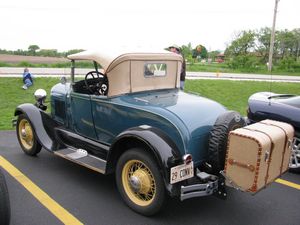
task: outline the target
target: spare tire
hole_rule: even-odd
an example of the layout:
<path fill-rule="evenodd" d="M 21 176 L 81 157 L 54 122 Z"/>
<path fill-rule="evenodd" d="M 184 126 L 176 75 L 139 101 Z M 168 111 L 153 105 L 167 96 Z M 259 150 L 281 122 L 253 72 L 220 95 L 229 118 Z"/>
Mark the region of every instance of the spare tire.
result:
<path fill-rule="evenodd" d="M 213 175 L 218 175 L 220 171 L 224 169 L 225 160 L 228 141 L 228 136 L 229 132 L 235 129 L 243 127 L 247 125 L 245 120 L 238 112 L 232 111 L 228 111 L 218 117 L 215 123 L 210 132 L 209 141 L 208 154 L 208 163 L 210 166 L 210 173 L 215 174 Z"/>

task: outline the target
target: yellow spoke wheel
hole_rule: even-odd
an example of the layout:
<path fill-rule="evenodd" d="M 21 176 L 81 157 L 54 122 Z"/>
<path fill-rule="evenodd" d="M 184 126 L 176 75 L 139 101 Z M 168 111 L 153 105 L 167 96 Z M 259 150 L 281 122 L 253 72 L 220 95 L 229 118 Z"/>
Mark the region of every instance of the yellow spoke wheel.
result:
<path fill-rule="evenodd" d="M 18 117 L 16 129 L 18 140 L 23 151 L 27 154 L 33 156 L 39 153 L 42 147 L 38 141 L 34 130 L 32 126 L 30 121 L 26 115 L 22 114 L 18 116 Z"/>
<path fill-rule="evenodd" d="M 33 147 L 34 139 L 33 131 L 31 126 L 29 122 L 25 119 L 21 119 L 19 123 L 18 130 L 19 135 L 22 146 L 26 149 L 29 150 Z"/>
<path fill-rule="evenodd" d="M 154 178 L 152 173 L 148 167 L 142 162 L 138 160 L 130 160 L 124 165 L 122 172 L 122 180 L 125 191 L 129 198 L 136 204 L 142 206 L 146 206 L 150 204 L 153 200 L 155 196 L 156 186 Z"/>
<path fill-rule="evenodd" d="M 162 207 L 165 201 L 165 184 L 161 173 L 158 164 L 157 159 L 147 150 L 140 148 L 134 148 L 124 152 L 120 157 L 117 163 L 116 170 L 116 181 L 118 189 L 124 201 L 130 208 L 139 213 L 148 216 L 152 215 L 158 212 Z"/>

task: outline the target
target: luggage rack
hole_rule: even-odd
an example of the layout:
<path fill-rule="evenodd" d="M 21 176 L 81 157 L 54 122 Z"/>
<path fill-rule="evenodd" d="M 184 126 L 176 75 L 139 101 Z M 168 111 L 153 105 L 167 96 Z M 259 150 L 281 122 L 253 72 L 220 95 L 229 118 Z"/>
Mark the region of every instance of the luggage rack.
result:
<path fill-rule="evenodd" d="M 230 177 L 225 174 L 225 171 L 220 171 L 220 174 L 225 178 L 226 184 L 226 185 L 231 187 L 237 190 L 245 192 L 247 191 L 244 190 L 238 185 L 233 181 L 232 180 Z"/>

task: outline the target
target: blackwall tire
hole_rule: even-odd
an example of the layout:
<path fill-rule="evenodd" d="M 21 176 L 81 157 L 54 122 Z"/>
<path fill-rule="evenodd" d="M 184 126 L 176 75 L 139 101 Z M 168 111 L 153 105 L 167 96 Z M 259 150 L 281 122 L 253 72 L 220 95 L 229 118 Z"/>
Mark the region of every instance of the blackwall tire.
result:
<path fill-rule="evenodd" d="M 225 160 L 228 141 L 228 136 L 229 132 L 235 129 L 243 127 L 247 125 L 245 119 L 238 113 L 233 111 L 229 111 L 219 116 L 210 132 L 208 153 L 209 151 L 209 158 L 208 162 L 211 166 L 211 170 L 210 173 L 218 175 L 220 171 L 224 169 Z"/>
<path fill-rule="evenodd" d="M 125 152 L 118 161 L 116 171 L 116 180 L 117 186 L 121 196 L 124 201 L 130 208 L 139 213 L 146 216 L 150 216 L 155 214 L 160 211 L 164 204 L 165 200 L 165 189 L 163 179 L 159 171 L 159 168 L 152 155 L 143 149 L 138 148 L 134 148 Z"/>
<path fill-rule="evenodd" d="M 18 140 L 22 149 L 27 155 L 34 156 L 38 154 L 41 150 L 42 147 L 40 143 L 38 142 L 37 137 L 30 121 L 26 115 L 22 114 L 18 116 L 16 128 L 16 132 Z"/>
<path fill-rule="evenodd" d="M 8 225 L 10 222 L 10 207 L 9 196 L 7 187 L 4 176 L 2 173 L 1 168 L 0 171 L 0 224 L 3 225 Z"/>

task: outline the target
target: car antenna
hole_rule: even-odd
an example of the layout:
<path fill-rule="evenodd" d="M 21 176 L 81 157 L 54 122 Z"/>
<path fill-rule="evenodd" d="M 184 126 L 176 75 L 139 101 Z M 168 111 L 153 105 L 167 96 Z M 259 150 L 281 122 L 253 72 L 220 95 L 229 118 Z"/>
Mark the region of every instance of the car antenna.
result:
<path fill-rule="evenodd" d="M 271 96 L 272 90 L 273 77 L 272 72 L 272 68 L 270 68 L 270 75 L 269 90 L 270 95 L 269 98 L 269 107 L 271 104 L 271 98 L 272 100 Z"/>

